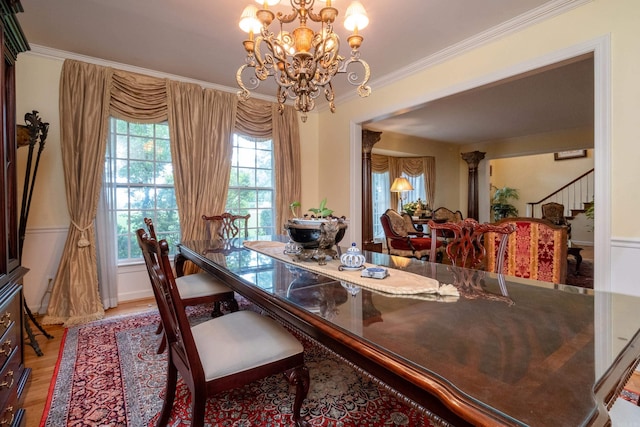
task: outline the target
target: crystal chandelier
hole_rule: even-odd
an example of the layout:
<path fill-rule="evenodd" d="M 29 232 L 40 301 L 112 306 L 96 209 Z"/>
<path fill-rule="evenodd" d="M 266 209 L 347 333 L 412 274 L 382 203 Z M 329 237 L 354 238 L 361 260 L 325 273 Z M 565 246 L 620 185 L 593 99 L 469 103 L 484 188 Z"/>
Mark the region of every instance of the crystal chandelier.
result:
<path fill-rule="evenodd" d="M 268 7 L 278 4 L 281 0 L 255 0 L 263 7 L 259 9 L 252 5 L 246 7 L 242 14 L 239 25 L 241 29 L 249 34 L 249 38 L 243 42 L 247 55 L 245 62 L 237 71 L 236 79 L 241 89 L 238 93 L 239 98 L 245 100 L 250 96 L 249 90 L 257 88 L 261 82 L 272 76 L 277 84 L 277 99 L 281 114 L 287 98 L 294 99 L 294 108 L 302 113 L 302 122 L 306 121 L 307 113 L 315 108 L 315 100 L 323 89 L 331 111 L 335 112 L 334 95 L 332 79 L 336 74 L 347 73 L 347 68 L 354 63 L 360 63 L 364 72 L 362 78 L 354 71 L 348 72 L 347 81 L 353 85 L 357 85 L 357 93 L 362 97 L 367 97 L 372 89 L 367 85 L 370 75 L 369 65 L 361 59 L 359 49 L 364 38 L 357 33 L 368 25 L 368 19 L 363 6 L 358 2 L 353 2 L 347 10 L 344 25 L 352 33 L 347 39 L 351 52 L 350 58 L 345 60 L 339 53 L 340 41 L 338 36 L 333 30 L 333 25 L 339 11 L 331 5 L 331 0 L 289 0 L 292 7 L 290 15 L 279 12 L 275 15 Z M 247 86 L 243 81 L 243 72 L 248 68 L 253 68 L 256 76 L 250 76 Z M 276 16 L 281 25 L 277 35 L 268 28 Z M 291 32 L 285 31 L 283 24 L 289 24 L 297 18 L 300 24 Z M 317 32 L 306 26 L 308 20 L 321 24 Z M 317 14 L 313 11 L 313 7 L 316 2 L 326 3 Z"/>

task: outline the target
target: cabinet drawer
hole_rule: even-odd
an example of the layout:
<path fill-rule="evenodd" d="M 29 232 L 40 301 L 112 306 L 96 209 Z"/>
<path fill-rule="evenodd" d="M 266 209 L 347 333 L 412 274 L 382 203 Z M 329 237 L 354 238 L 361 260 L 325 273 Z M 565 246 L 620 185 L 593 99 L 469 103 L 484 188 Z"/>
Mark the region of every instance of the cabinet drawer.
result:
<path fill-rule="evenodd" d="M 0 412 L 0 427 L 16 427 L 24 425 L 24 410 L 18 406 L 18 399 L 16 390 L 14 388 L 6 404 Z"/>
<path fill-rule="evenodd" d="M 0 338 L 0 369 L 2 369 L 10 355 L 15 351 L 13 350 L 20 346 L 21 342 L 20 330 L 19 329 L 15 322 L 11 322 L 10 326 Z M 0 377 L 0 383 L 3 381 Z"/>
<path fill-rule="evenodd" d="M 16 323 L 20 318 L 22 312 L 21 307 L 21 299 L 19 298 L 13 297 L 7 301 L 0 306 L 0 335 L 4 334 L 11 325 Z"/>
<path fill-rule="evenodd" d="M 12 404 L 9 401 L 15 400 L 14 408 L 17 408 L 17 396 L 18 382 L 20 381 L 24 368 L 21 362 L 21 355 L 19 347 L 14 347 L 7 361 L 4 366 L 0 371 L 0 411 Z M 0 421 L 2 421 L 2 417 L 0 415 Z"/>

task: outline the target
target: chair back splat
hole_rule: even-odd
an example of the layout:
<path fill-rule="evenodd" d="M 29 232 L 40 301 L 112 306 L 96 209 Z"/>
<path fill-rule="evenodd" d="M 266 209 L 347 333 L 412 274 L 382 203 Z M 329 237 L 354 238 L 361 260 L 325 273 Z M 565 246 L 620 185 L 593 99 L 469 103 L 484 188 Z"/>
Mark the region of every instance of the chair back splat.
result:
<path fill-rule="evenodd" d="M 499 250 L 502 254 L 506 248 L 506 242 L 507 236 L 515 231 L 515 226 L 508 224 L 500 226 L 488 223 L 480 223 L 474 219 L 468 218 L 458 222 L 451 222 L 437 223 L 433 221 L 428 222 L 431 230 L 433 242 L 436 236 L 446 231 L 450 232 L 446 248 L 446 253 L 453 266 L 484 270 L 491 272 L 498 272 L 498 266 L 494 263 L 485 263 L 486 251 L 484 244 L 484 238 L 486 233 L 491 232 L 499 236 Z M 432 245 L 431 251 L 432 253 L 431 257 L 435 257 L 436 246 Z"/>
<path fill-rule="evenodd" d="M 226 212 L 219 215 L 215 215 L 211 216 L 203 215 L 202 218 L 205 222 L 205 236 L 207 240 L 210 240 L 216 236 L 223 239 L 230 239 L 238 237 L 248 238 L 248 219 L 250 218 L 250 214 L 244 215 L 236 215 Z"/>
<path fill-rule="evenodd" d="M 142 251 L 162 321 L 168 346 L 168 362 L 167 387 L 162 411 L 157 426 L 166 426 L 169 421 L 175 396 L 178 372 L 191 392 L 192 426 L 203 427 L 207 397 L 226 390 L 242 387 L 246 384 L 277 373 L 282 373 L 296 391 L 293 407 L 293 422 L 297 427 L 305 424 L 300 415 L 301 404 L 307 395 L 309 386 L 309 373 L 304 364 L 302 344 L 276 321 L 249 310 L 239 311 L 206 321 L 191 328 L 175 283 L 168 256 L 168 244 L 163 240 L 159 242 L 149 237 L 142 228 L 137 233 L 138 242 Z"/>

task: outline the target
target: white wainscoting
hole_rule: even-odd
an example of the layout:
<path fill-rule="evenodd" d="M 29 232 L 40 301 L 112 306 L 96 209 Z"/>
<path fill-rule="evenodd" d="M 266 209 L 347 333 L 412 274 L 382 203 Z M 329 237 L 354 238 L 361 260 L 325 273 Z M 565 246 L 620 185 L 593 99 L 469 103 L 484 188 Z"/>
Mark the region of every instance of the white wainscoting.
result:
<path fill-rule="evenodd" d="M 611 238 L 611 288 L 613 292 L 630 295 L 640 296 L 640 239 L 618 238 Z"/>
<path fill-rule="evenodd" d="M 46 309 L 50 295 L 47 293 L 49 282 L 53 283 L 64 247 L 68 232 L 68 227 L 62 228 L 47 228 L 27 229 L 25 235 L 22 264 L 30 270 L 23 279 L 25 301 L 33 313 L 43 313 Z"/>
<path fill-rule="evenodd" d="M 69 229 L 65 228 L 32 228 L 26 230 L 23 253 L 23 265 L 30 270 L 24 278 L 24 293 L 27 304 L 33 313 L 45 313 L 49 300 L 48 285 L 53 283 L 64 247 Z M 120 267 L 118 271 L 118 301 L 125 301 L 153 297 L 148 275 L 144 263 Z"/>

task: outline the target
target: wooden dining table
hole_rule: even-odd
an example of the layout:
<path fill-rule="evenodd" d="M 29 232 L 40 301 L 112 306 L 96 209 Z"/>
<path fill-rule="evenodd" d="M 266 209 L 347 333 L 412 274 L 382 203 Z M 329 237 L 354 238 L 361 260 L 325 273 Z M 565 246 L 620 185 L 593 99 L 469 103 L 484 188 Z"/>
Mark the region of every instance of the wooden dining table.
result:
<path fill-rule="evenodd" d="M 231 241 L 185 241 L 178 244 L 177 266 L 188 260 L 223 280 L 237 292 L 275 318 L 307 334 L 378 381 L 408 404 L 426 412 L 437 425 L 574 426 L 590 425 L 603 426 L 609 423 L 608 411 L 640 360 L 640 298 L 506 276 L 365 251 L 366 265 L 387 267 L 390 277 L 409 274 L 434 279 L 437 284 L 453 284 L 458 291 L 458 297 L 430 292 L 405 295 L 382 292 L 358 279 L 358 285 L 337 273 L 325 275 L 309 270 L 311 261 L 297 261 L 293 258 L 274 257 L 248 248 L 238 239 Z M 282 236 L 270 236 L 263 239 L 284 243 L 289 240 Z"/>

